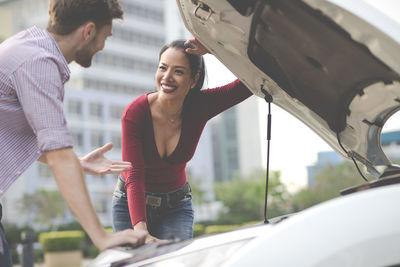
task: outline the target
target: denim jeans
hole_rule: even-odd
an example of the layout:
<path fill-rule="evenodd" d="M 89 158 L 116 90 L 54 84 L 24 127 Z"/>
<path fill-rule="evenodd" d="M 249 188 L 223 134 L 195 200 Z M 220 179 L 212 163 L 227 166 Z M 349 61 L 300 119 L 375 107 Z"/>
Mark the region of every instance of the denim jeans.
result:
<path fill-rule="evenodd" d="M 6 240 L 4 230 L 1 224 L 1 220 L 2 208 L 0 203 L 0 241 L 2 244 L 3 249 L 3 253 L 2 254 L 0 250 L 0 266 L 3 267 L 12 267 L 12 261 L 11 254 L 9 249 L 8 244 Z"/>
<path fill-rule="evenodd" d="M 192 197 L 190 191 L 180 200 L 176 203 L 172 204 L 167 202 L 164 197 L 159 207 L 157 207 L 146 205 L 147 221 L 147 227 L 150 234 L 155 237 L 161 239 L 174 239 L 185 240 L 193 237 L 193 229 L 194 213 L 192 205 Z M 127 192 L 121 191 L 117 186 L 113 195 L 112 203 L 113 231 L 120 231 L 133 228 L 130 217 L 126 193 Z M 165 195 L 169 193 L 145 193 L 157 196 Z"/>

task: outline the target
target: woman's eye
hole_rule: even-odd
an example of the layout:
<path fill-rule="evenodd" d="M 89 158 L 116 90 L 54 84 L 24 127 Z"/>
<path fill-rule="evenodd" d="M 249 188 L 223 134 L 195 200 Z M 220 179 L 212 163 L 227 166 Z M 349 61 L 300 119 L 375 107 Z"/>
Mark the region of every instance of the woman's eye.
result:
<path fill-rule="evenodd" d="M 159 69 L 164 70 L 167 68 L 164 66 L 159 66 Z"/>

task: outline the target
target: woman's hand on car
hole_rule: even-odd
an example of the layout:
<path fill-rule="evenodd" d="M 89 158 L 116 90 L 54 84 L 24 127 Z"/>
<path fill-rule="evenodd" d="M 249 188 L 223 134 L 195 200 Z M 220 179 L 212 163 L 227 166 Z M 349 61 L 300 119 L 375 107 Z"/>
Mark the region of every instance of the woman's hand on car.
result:
<path fill-rule="evenodd" d="M 144 231 L 146 232 L 145 241 L 143 241 L 147 244 L 148 243 L 157 242 L 164 241 L 153 236 L 148 232 L 147 228 L 147 224 L 143 221 L 139 221 L 134 227 L 134 230 Z"/>

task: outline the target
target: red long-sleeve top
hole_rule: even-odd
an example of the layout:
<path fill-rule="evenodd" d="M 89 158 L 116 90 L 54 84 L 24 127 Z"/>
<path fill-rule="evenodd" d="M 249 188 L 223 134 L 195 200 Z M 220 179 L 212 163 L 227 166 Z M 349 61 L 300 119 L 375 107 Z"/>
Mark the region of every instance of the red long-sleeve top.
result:
<path fill-rule="evenodd" d="M 187 163 L 193 156 L 205 124 L 211 118 L 246 99 L 252 94 L 238 79 L 227 85 L 211 89 L 203 90 L 198 94 L 187 96 L 184 109 L 182 114 L 181 133 L 177 146 L 170 156 L 162 159 L 159 155 L 155 141 L 151 112 L 147 94 L 141 96 L 132 101 L 126 108 L 122 117 L 122 160 L 132 162 L 132 169 L 122 173 L 122 177 L 125 181 L 130 215 L 133 226 L 140 221 L 146 221 L 146 215 L 145 192 L 170 192 L 182 187 L 186 181 L 185 167 Z"/>

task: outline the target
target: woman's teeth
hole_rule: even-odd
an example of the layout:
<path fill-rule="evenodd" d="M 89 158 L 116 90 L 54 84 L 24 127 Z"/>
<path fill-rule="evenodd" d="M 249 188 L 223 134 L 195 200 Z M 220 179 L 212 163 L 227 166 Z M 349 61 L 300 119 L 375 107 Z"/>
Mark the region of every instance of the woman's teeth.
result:
<path fill-rule="evenodd" d="M 165 90 L 171 91 L 176 89 L 178 87 L 172 86 L 162 85 L 162 88 Z"/>

